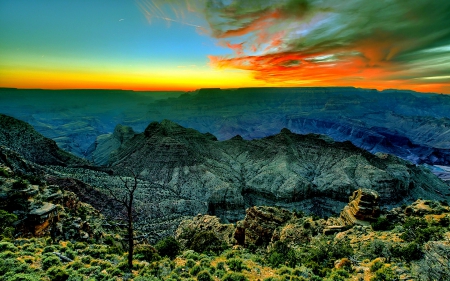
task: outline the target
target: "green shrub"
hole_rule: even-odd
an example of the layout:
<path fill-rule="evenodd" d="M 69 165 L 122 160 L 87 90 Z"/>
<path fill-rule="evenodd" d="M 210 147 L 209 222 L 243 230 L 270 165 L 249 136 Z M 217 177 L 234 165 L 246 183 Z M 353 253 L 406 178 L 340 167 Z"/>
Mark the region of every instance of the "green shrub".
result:
<path fill-rule="evenodd" d="M 398 280 L 398 277 L 396 276 L 391 268 L 386 266 L 383 266 L 383 267 L 379 269 L 375 272 L 375 276 L 370 279 L 372 281 L 394 281 Z"/>
<path fill-rule="evenodd" d="M 199 259 L 199 257 L 198 253 L 197 253 L 192 250 L 189 250 L 184 252 L 183 257 L 186 259 L 191 259 L 195 261 Z"/>
<path fill-rule="evenodd" d="M 21 273 L 17 273 L 12 276 L 11 276 L 4 280 L 7 281 L 37 281 L 41 279 L 37 276 L 33 274 Z"/>
<path fill-rule="evenodd" d="M 0 259 L 4 259 L 15 258 L 17 257 L 16 253 L 8 250 L 7 251 L 1 252 L 0 255 Z"/>
<path fill-rule="evenodd" d="M 292 271 L 292 269 L 288 267 L 284 266 L 282 267 L 281 268 L 277 270 L 277 274 L 282 275 L 286 275 L 284 274 L 290 275 Z"/>
<path fill-rule="evenodd" d="M 340 269 L 332 272 L 331 273 L 329 277 L 324 280 L 331 281 L 344 281 L 350 276 L 348 272 L 344 270 Z"/>
<path fill-rule="evenodd" d="M 42 261 L 42 267 L 45 271 L 46 270 L 53 266 L 60 266 L 61 264 L 61 262 L 59 258 L 55 256 L 50 256 L 46 258 Z"/>
<path fill-rule="evenodd" d="M 216 278 L 221 278 L 226 274 L 225 270 L 216 270 L 214 274 L 214 276 L 218 277 Z"/>
<path fill-rule="evenodd" d="M 248 280 L 244 275 L 240 273 L 232 272 L 233 273 L 229 273 L 224 276 L 223 275 L 222 281 L 248 281 Z"/>
<path fill-rule="evenodd" d="M 376 221 L 371 224 L 374 231 L 384 231 L 393 229 L 394 227 L 386 217 L 378 217 Z"/>
<path fill-rule="evenodd" d="M 226 263 L 230 269 L 231 270 L 237 272 L 241 272 L 245 267 L 242 260 L 237 258 L 233 258 L 226 261 Z"/>
<path fill-rule="evenodd" d="M 420 245 L 421 245 L 431 240 L 437 241 L 442 239 L 445 232 L 445 229 L 439 226 L 429 226 L 425 219 L 421 218 L 408 218 L 403 225 L 405 232 L 399 237 L 408 242 L 415 242 Z"/>
<path fill-rule="evenodd" d="M 196 266 L 193 266 L 189 272 L 192 276 L 196 276 L 201 270 L 202 272 L 202 268 L 198 265 L 194 265 Z"/>
<path fill-rule="evenodd" d="M 200 260 L 200 266 L 205 267 L 207 268 L 211 266 L 211 260 L 208 258 L 204 258 Z"/>
<path fill-rule="evenodd" d="M 391 251 L 392 251 L 392 256 L 409 262 L 414 260 L 418 260 L 423 257 L 423 252 L 419 244 L 415 242 L 411 242 L 403 246 L 402 245 L 394 246 Z"/>
<path fill-rule="evenodd" d="M 192 259 L 188 259 L 186 262 L 186 266 L 189 268 L 193 268 L 191 267 L 195 266 L 196 262 Z"/>
<path fill-rule="evenodd" d="M 140 260 L 144 260 L 150 262 L 160 260 L 161 257 L 160 256 L 155 248 L 149 245 L 139 245 L 135 247 L 134 254 L 134 258 Z"/>
<path fill-rule="evenodd" d="M 214 281 L 214 280 L 208 271 L 202 271 L 198 273 L 197 277 L 197 281 Z"/>
<path fill-rule="evenodd" d="M 218 262 L 217 267 L 218 270 L 225 270 L 225 263 L 223 262 Z"/>
<path fill-rule="evenodd" d="M 374 239 L 374 240 L 370 242 L 366 248 L 364 249 L 364 253 L 366 253 L 370 259 L 374 259 L 378 257 L 383 257 L 388 259 L 388 261 L 389 261 L 392 255 L 392 246 L 389 242 L 385 242 L 381 240 L 377 239 Z"/>
<path fill-rule="evenodd" d="M 8 242 L 1 241 L 3 242 L 0 242 L 0 252 L 7 251 L 12 251 L 14 252 L 18 250 L 16 246 L 12 243 Z"/>
<path fill-rule="evenodd" d="M 98 247 L 91 247 L 84 250 L 86 251 L 82 252 L 86 255 L 90 255 L 93 258 L 104 258 L 108 253 L 108 251 L 106 247 L 102 246 Z"/>
<path fill-rule="evenodd" d="M 13 238 L 14 228 L 13 223 L 18 219 L 16 215 L 14 214 L 9 213 L 3 210 L 0 210 L 0 238 L 4 237 L 5 238 Z"/>
<path fill-rule="evenodd" d="M 371 272 L 375 272 L 381 268 L 382 268 L 384 264 L 381 261 L 377 260 L 378 261 L 374 261 L 370 266 L 370 270 Z"/>
<path fill-rule="evenodd" d="M 85 264 L 90 264 L 90 263 L 92 259 L 90 256 L 84 256 L 82 257 L 81 258 L 81 262 L 83 262 Z"/>
<path fill-rule="evenodd" d="M 156 249 L 161 256 L 165 256 L 170 258 L 172 259 L 176 257 L 179 254 L 181 247 L 178 241 L 177 241 L 172 237 L 168 237 L 159 241 L 155 246 Z"/>
<path fill-rule="evenodd" d="M 56 251 L 56 248 L 53 246 L 46 246 L 43 251 L 43 253 L 52 253 Z"/>
<path fill-rule="evenodd" d="M 193 237 L 189 246 L 189 248 L 199 253 L 208 252 L 218 253 L 226 249 L 228 247 L 213 233 L 215 232 L 209 231 L 204 231 L 202 232 L 196 233 Z"/>
<path fill-rule="evenodd" d="M 28 181 L 21 179 L 19 180 L 14 182 L 12 186 L 13 190 L 14 189 L 20 190 L 25 189 L 28 187 L 29 183 Z"/>
<path fill-rule="evenodd" d="M 78 260 L 76 260 L 72 262 L 68 265 L 68 268 L 73 268 L 71 269 L 77 270 L 84 267 L 84 264 Z"/>
<path fill-rule="evenodd" d="M 82 250 L 86 248 L 87 246 L 87 244 L 83 242 L 76 242 L 73 247 L 75 248 L 73 249 L 80 250 L 78 249 Z"/>
<path fill-rule="evenodd" d="M 47 274 L 51 281 L 65 281 L 69 278 L 69 274 L 63 269 L 59 267 L 55 266 L 53 266 L 47 270 Z"/>
<path fill-rule="evenodd" d="M 11 271 L 11 269 L 13 269 L 17 267 L 18 261 L 14 258 L 0 258 L 0 276 L 2 276 Z"/>
<path fill-rule="evenodd" d="M 74 260 L 76 256 L 76 252 L 72 250 L 69 249 L 65 251 L 64 254 L 67 257 L 73 260 L 73 258 Z"/>
<path fill-rule="evenodd" d="M 0 168 L 0 176 L 3 177 L 8 178 L 10 176 L 9 172 L 5 169 L 4 168 Z"/>

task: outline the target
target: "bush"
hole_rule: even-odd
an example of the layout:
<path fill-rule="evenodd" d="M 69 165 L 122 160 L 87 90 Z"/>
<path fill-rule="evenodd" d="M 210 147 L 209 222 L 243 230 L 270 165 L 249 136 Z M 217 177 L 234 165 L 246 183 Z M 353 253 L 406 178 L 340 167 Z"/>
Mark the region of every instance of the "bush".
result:
<path fill-rule="evenodd" d="M 12 238 L 12 235 L 14 231 L 14 228 L 13 223 L 19 218 L 14 214 L 9 213 L 3 210 L 0 210 L 0 235 L 7 238 Z"/>
<path fill-rule="evenodd" d="M 379 260 L 375 260 L 370 266 L 370 270 L 371 272 L 375 272 L 381 268 L 382 268 L 384 264 Z"/>
<path fill-rule="evenodd" d="M 279 241 L 277 241 L 273 246 L 268 255 L 267 259 L 269 264 L 270 264 L 274 267 L 277 267 L 283 264 L 285 264 L 291 267 L 295 267 L 298 262 L 299 262 L 299 258 L 298 258 L 295 250 L 290 248 L 286 243 Z"/>
<path fill-rule="evenodd" d="M 199 255 L 195 251 L 189 250 L 184 252 L 183 257 L 187 259 L 191 259 L 195 261 L 199 259 Z"/>
<path fill-rule="evenodd" d="M 189 259 L 186 261 L 186 266 L 189 268 L 193 268 L 191 267 L 195 266 L 196 263 L 195 262 L 193 259 Z"/>
<path fill-rule="evenodd" d="M 60 266 L 61 264 L 61 262 L 59 258 L 55 256 L 50 256 L 46 258 L 45 258 L 42 263 L 42 267 L 45 271 L 46 270 L 53 266 Z"/>
<path fill-rule="evenodd" d="M 83 262 L 85 264 L 90 264 L 92 259 L 90 256 L 85 256 L 81 257 L 81 262 Z"/>
<path fill-rule="evenodd" d="M 78 249 L 82 250 L 86 248 L 87 246 L 87 244 L 83 242 L 76 242 L 73 247 L 78 250 Z"/>
<path fill-rule="evenodd" d="M 397 276 L 396 276 L 391 268 L 386 266 L 383 266 L 383 267 L 379 269 L 375 272 L 375 276 L 370 279 L 372 281 L 393 281 L 398 280 Z"/>
<path fill-rule="evenodd" d="M 374 259 L 379 257 L 383 257 L 387 259 L 389 261 L 392 255 L 392 246 L 390 243 L 377 239 L 373 239 L 375 240 L 371 241 L 364 251 L 368 256 L 370 259 Z"/>
<path fill-rule="evenodd" d="M 51 253 L 56 251 L 56 248 L 53 246 L 46 246 L 43 251 L 43 253 Z"/>
<path fill-rule="evenodd" d="M 10 251 L 14 252 L 18 250 L 16 246 L 12 243 L 8 242 L 2 242 L 4 241 L 0 242 L 0 252 L 9 251 Z"/>
<path fill-rule="evenodd" d="M 222 281 L 248 281 L 248 280 L 244 275 L 240 273 L 232 272 L 233 273 L 229 273 L 224 276 L 223 275 Z"/>
<path fill-rule="evenodd" d="M 214 280 L 208 271 L 202 271 L 198 273 L 197 277 L 197 281 L 214 281 Z"/>
<path fill-rule="evenodd" d="M 69 278 L 69 274 L 63 269 L 59 267 L 55 266 L 54 266 L 50 268 L 49 268 L 47 272 L 48 277 L 53 281 L 65 281 Z"/>
<path fill-rule="evenodd" d="M 341 270 L 336 270 L 332 272 L 328 278 L 325 280 L 330 281 L 344 281 L 350 276 L 348 272 L 344 270 L 340 269 Z"/>
<path fill-rule="evenodd" d="M 14 182 L 12 186 L 13 189 L 21 190 L 27 188 L 29 184 L 29 182 L 25 180 L 21 179 L 19 180 Z"/>
<path fill-rule="evenodd" d="M 292 269 L 288 267 L 284 266 L 282 267 L 281 268 L 277 270 L 277 274 L 282 275 L 286 275 L 284 274 L 290 275 L 292 271 Z"/>
<path fill-rule="evenodd" d="M 384 231 L 393 229 L 394 227 L 386 217 L 379 217 L 376 221 L 371 224 L 374 231 Z"/>
<path fill-rule="evenodd" d="M 211 231 L 203 231 L 205 232 L 200 232 L 195 234 L 192 239 L 191 244 L 190 242 L 189 248 L 199 253 L 208 252 L 219 253 L 227 248 L 226 244 L 225 244 Z"/>
<path fill-rule="evenodd" d="M 223 270 L 216 270 L 214 275 L 218 278 L 221 278 L 227 273 Z"/>
<path fill-rule="evenodd" d="M 192 276 L 196 276 L 201 270 L 202 272 L 202 268 L 198 265 L 194 265 L 196 266 L 193 266 L 189 272 Z"/>
<path fill-rule="evenodd" d="M 161 258 L 157 250 L 153 247 L 149 245 L 139 245 L 135 247 L 134 254 L 134 258 L 140 260 L 144 260 L 150 262 L 159 260 Z"/>
<path fill-rule="evenodd" d="M 223 262 L 218 262 L 217 267 L 218 270 L 225 270 L 225 263 Z"/>
<path fill-rule="evenodd" d="M 165 256 L 170 258 L 171 259 L 175 258 L 179 253 L 181 248 L 179 242 L 174 239 L 175 238 L 169 236 L 169 237 L 159 241 L 155 246 L 156 249 L 161 256 Z"/>
<path fill-rule="evenodd" d="M 17 273 L 12 276 L 7 278 L 5 281 L 37 281 L 41 279 L 37 276 L 33 274 L 19 273 Z"/>
<path fill-rule="evenodd" d="M 404 246 L 399 245 L 392 248 L 392 256 L 409 262 L 411 261 L 420 259 L 423 255 L 423 252 L 421 248 L 418 243 L 414 242 L 410 242 L 412 243 L 409 243 Z"/>
<path fill-rule="evenodd" d="M 2 177 L 6 177 L 6 178 L 10 176 L 7 170 L 3 168 L 0 168 L 0 176 Z"/>
<path fill-rule="evenodd" d="M 237 258 L 232 258 L 234 259 L 231 259 L 226 262 L 229 268 L 233 271 L 237 272 L 241 272 L 245 267 L 242 260 Z"/>

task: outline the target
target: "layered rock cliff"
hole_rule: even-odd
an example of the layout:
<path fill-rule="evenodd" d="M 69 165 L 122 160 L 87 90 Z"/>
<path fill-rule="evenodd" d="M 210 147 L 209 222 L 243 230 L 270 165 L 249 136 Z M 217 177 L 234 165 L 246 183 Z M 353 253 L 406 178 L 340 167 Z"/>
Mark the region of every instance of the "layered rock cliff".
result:
<path fill-rule="evenodd" d="M 0 145 L 4 146 L 22 155 L 27 160 L 38 164 L 49 165 L 79 165 L 86 164 L 85 161 L 71 154 L 60 149 L 57 145 L 55 141 L 45 137 L 39 133 L 30 125 L 12 117 L 0 114 Z"/>
<path fill-rule="evenodd" d="M 150 124 L 143 133 L 136 135 L 120 147 L 111 157 L 110 168 L 118 173 L 128 167 L 138 171 L 143 178 L 177 189 L 182 197 L 202 203 L 196 213 L 207 213 L 218 216 L 227 221 L 236 221 L 242 219 L 246 208 L 259 205 L 274 206 L 303 210 L 321 215 L 337 214 L 347 204 L 347 199 L 355 189 L 368 188 L 375 190 L 380 195 L 380 203 L 390 206 L 414 201 L 417 197 L 442 200 L 448 200 L 449 190 L 448 186 L 427 170 L 388 154 L 380 154 L 374 155 L 356 147 L 349 142 L 337 142 L 320 135 L 297 135 L 284 128 L 278 135 L 257 140 L 247 141 L 238 136 L 226 141 L 218 141 L 210 134 L 203 134 L 192 129 L 187 129 L 165 119 L 160 123 L 155 122 Z"/>

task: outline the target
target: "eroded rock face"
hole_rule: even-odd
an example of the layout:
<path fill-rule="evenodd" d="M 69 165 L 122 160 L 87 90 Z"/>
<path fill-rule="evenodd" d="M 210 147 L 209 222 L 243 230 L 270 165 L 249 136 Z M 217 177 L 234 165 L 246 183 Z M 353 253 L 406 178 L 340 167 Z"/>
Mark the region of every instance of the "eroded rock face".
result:
<path fill-rule="evenodd" d="M 235 233 L 235 237 L 238 242 L 243 245 L 248 245 L 252 244 L 258 246 L 267 244 L 273 240 L 274 231 L 279 227 L 283 225 L 292 217 L 292 213 L 283 209 L 272 207 L 252 207 L 247 209 L 245 219 L 242 221 L 238 222 Z"/>
<path fill-rule="evenodd" d="M 338 214 L 347 203 L 347 197 L 357 188 L 369 188 L 378 192 L 380 203 L 391 207 L 402 204 L 412 202 L 418 197 L 437 200 L 447 200 L 448 186 L 430 172 L 391 155 L 383 154 L 374 155 L 356 147 L 349 142 L 336 142 L 324 136 L 316 135 L 297 135 L 284 128 L 278 135 L 250 141 L 238 137 L 225 141 L 217 141 L 212 135 L 185 128 L 165 119 L 162 123 L 152 122 L 143 133 L 138 134 L 121 146 L 112 156 L 110 160 L 111 169 L 118 174 L 129 168 L 139 172 L 142 178 L 154 182 L 164 183 L 180 191 L 182 198 L 197 202 L 200 208 L 191 211 L 195 213 L 206 213 L 218 216 L 225 222 L 235 222 L 244 219 L 246 209 L 255 206 L 277 206 L 291 210 L 295 209 L 324 216 Z"/>
<path fill-rule="evenodd" d="M 344 225 L 352 225 L 357 224 L 366 225 L 369 221 L 373 221 L 378 217 L 380 213 L 380 209 L 378 204 L 379 196 L 377 192 L 373 190 L 369 189 L 359 189 L 354 191 L 352 196 L 350 196 L 348 206 L 344 207 L 340 215 L 340 219 L 341 219 Z"/>
<path fill-rule="evenodd" d="M 85 161 L 71 154 L 60 149 L 57 145 L 55 141 L 45 137 L 39 133 L 30 125 L 12 117 L 0 114 L 0 144 L 20 154 L 27 160 L 38 164 L 51 165 L 60 165 L 65 166 L 69 164 L 82 165 L 87 163 Z"/>
<path fill-rule="evenodd" d="M 103 165 L 107 164 L 110 158 L 111 154 L 122 146 L 126 142 L 129 140 L 136 134 L 131 127 L 119 125 L 117 125 L 114 130 L 113 134 L 106 134 L 98 136 L 95 142 L 89 148 L 86 154 L 86 158 L 92 161 L 98 165 Z"/>

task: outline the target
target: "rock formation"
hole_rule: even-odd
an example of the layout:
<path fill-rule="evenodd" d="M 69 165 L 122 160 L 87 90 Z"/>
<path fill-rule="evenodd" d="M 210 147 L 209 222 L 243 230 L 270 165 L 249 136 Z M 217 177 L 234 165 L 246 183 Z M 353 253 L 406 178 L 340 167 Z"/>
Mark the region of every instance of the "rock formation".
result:
<path fill-rule="evenodd" d="M 178 227 L 175 233 L 175 238 L 184 246 L 188 245 L 188 240 L 191 239 L 198 233 L 209 231 L 213 232 L 215 236 L 225 243 L 230 246 L 235 244 L 235 241 L 233 237 L 235 227 L 231 224 L 221 224 L 220 219 L 214 216 L 204 215 L 197 215 L 191 219 L 187 219 L 182 221 Z"/>
<path fill-rule="evenodd" d="M 68 164 L 79 165 L 86 164 L 85 161 L 73 155 L 58 148 L 56 142 L 43 136 L 39 133 L 30 125 L 24 122 L 8 116 L 0 114 L 0 145 L 4 146 L 22 155 L 27 160 L 38 164 L 49 165 L 70 165 Z"/>
<path fill-rule="evenodd" d="M 292 213 L 286 210 L 272 207 L 255 207 L 257 206 L 246 209 L 246 215 L 243 221 L 238 221 L 234 236 L 238 243 L 242 245 L 248 245 L 252 244 L 258 246 L 267 244 L 273 240 L 274 231 L 279 227 L 283 225 L 292 217 Z"/>
<path fill-rule="evenodd" d="M 112 134 L 106 134 L 98 136 L 95 142 L 91 146 L 86 153 L 85 158 L 93 162 L 98 165 L 106 165 L 111 157 L 111 154 L 121 147 L 121 145 L 129 140 L 136 134 L 131 127 L 117 125 Z"/>
<path fill-rule="evenodd" d="M 227 141 L 218 141 L 210 134 L 203 134 L 192 129 L 188 129 L 165 119 L 160 123 L 155 122 L 150 124 L 143 133 L 136 135 L 124 144 L 114 153 L 109 167 L 119 175 L 127 167 L 139 172 L 143 179 L 153 182 L 164 183 L 172 189 L 177 189 L 182 198 L 197 202 L 200 209 L 191 210 L 196 213 L 205 213 L 218 216 L 225 221 L 234 222 L 244 218 L 246 208 L 254 206 L 279 206 L 291 210 L 296 209 L 325 216 L 339 213 L 346 204 L 346 200 L 353 190 L 360 188 L 369 188 L 378 192 L 380 203 L 389 206 L 393 206 L 414 201 L 418 197 L 439 200 L 447 200 L 448 186 L 426 169 L 387 154 L 374 155 L 356 147 L 349 142 L 335 142 L 329 138 L 319 135 L 297 135 L 284 128 L 279 134 L 269 137 L 250 141 L 239 138 L 233 138 Z"/>
<path fill-rule="evenodd" d="M 373 190 L 367 189 L 359 189 L 354 191 L 352 196 L 350 196 L 348 205 L 344 207 L 344 208 L 340 214 L 340 218 L 345 225 L 355 225 L 353 224 L 368 225 L 369 221 L 373 221 L 380 215 L 380 209 L 378 204 L 379 196 L 377 192 Z"/>

